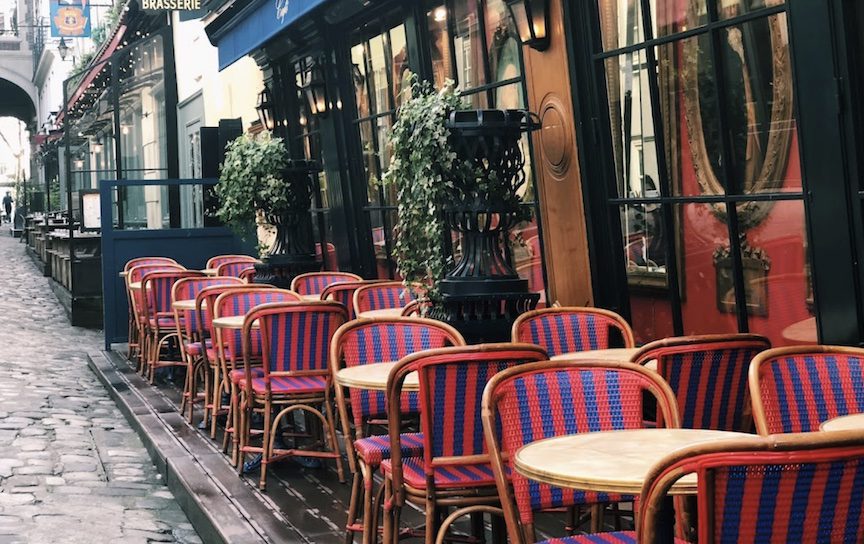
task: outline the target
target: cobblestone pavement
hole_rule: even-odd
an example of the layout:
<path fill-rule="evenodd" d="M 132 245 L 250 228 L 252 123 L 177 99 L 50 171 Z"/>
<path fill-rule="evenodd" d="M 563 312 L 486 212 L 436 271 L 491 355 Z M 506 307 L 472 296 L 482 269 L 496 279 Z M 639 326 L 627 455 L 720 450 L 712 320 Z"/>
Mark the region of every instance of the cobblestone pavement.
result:
<path fill-rule="evenodd" d="M 23 542 L 36 543 L 167 542 L 197 543 L 201 541 L 158 474 L 142 444 L 86 364 L 85 354 L 101 348 L 101 334 L 71 326 L 50 288 L 48 279 L 41 276 L 25 253 L 25 247 L 4 228 L 0 230 L 0 544 Z"/>

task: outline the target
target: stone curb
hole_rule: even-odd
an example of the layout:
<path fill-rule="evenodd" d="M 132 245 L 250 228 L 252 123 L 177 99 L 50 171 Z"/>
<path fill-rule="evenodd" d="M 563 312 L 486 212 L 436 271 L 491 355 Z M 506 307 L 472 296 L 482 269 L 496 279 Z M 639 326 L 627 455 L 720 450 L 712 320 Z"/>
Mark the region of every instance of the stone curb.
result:
<path fill-rule="evenodd" d="M 298 532 L 256 496 L 257 492 L 241 481 L 222 456 L 203 440 L 197 432 L 192 432 L 181 416 L 163 398 L 150 394 L 155 390 L 129 367 L 124 368 L 113 361 L 110 353 L 88 354 L 88 366 L 96 375 L 131 426 L 140 437 L 166 484 L 204 543 L 235 544 L 277 542 L 304 542 Z"/>

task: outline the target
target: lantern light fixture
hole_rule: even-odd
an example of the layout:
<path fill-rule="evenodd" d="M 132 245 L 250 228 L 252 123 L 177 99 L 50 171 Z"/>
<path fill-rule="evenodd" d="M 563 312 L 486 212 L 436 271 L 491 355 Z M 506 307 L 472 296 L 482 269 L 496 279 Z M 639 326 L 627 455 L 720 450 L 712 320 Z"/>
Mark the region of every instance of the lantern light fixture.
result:
<path fill-rule="evenodd" d="M 261 125 L 268 131 L 272 131 L 275 126 L 274 105 L 271 93 L 268 86 L 265 83 L 263 90 L 259 93 L 256 108 Z"/>
<path fill-rule="evenodd" d="M 69 48 L 65 41 L 65 38 L 61 37 L 61 39 L 57 47 L 58 52 L 62 61 L 65 61 L 69 51 Z"/>
<path fill-rule="evenodd" d="M 329 110 L 329 103 L 327 98 L 326 85 L 323 69 L 320 64 L 317 62 L 307 68 L 306 77 L 305 92 L 310 113 L 317 116 L 325 117 Z"/>
<path fill-rule="evenodd" d="M 549 0 L 507 0 L 507 4 L 516 27 L 522 44 L 529 46 L 539 51 L 547 49 L 550 43 L 549 28 Z"/>

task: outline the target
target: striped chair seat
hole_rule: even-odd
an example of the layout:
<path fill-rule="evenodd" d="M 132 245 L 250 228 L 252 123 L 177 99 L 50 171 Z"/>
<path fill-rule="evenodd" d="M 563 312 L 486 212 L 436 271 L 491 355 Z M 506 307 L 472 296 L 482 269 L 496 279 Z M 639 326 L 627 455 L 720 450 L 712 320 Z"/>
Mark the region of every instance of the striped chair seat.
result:
<path fill-rule="evenodd" d="M 149 326 L 152 328 L 157 328 L 161 330 L 167 329 L 171 329 L 172 333 L 176 327 L 176 322 L 174 316 L 161 316 L 156 319 L 149 319 Z M 182 318 L 181 320 L 181 326 L 183 326 Z"/>
<path fill-rule="evenodd" d="M 201 342 L 192 342 L 185 345 L 185 349 L 188 354 L 194 357 L 200 356 L 203 354 Z M 205 340 L 205 344 L 208 350 L 212 350 L 212 341 L 209 339 Z"/>
<path fill-rule="evenodd" d="M 252 379 L 252 389 L 257 394 L 266 394 L 268 380 L 270 384 L 270 391 L 275 394 L 291 394 L 316 393 L 323 393 L 327 388 L 327 384 L 326 379 L 322 376 L 273 376 L 268 379 L 263 377 Z"/>
<path fill-rule="evenodd" d="M 356 440 L 354 443 L 354 447 L 358 455 L 367 466 L 376 467 L 381 465 L 382 461 L 391 457 L 391 446 L 389 435 L 376 435 Z M 401 453 L 403 457 L 420 457 L 423 453 L 422 433 L 404 433 L 400 435 L 401 445 Z"/>
<path fill-rule="evenodd" d="M 245 377 L 245 370 L 241 369 L 237 369 L 229 372 L 229 378 L 232 384 L 239 384 L 244 381 Z M 254 378 L 261 378 L 265 375 L 263 369 L 256 367 L 250 368 L 250 372 Z"/>
<path fill-rule="evenodd" d="M 214 347 L 207 347 L 207 356 L 209 361 L 213 362 L 217 360 L 218 356 L 218 350 Z M 230 360 L 234 360 L 233 354 L 231 350 L 228 346 L 224 346 L 224 351 L 226 358 Z"/>
<path fill-rule="evenodd" d="M 489 463 L 442 466 L 434 467 L 434 481 L 437 489 L 451 489 L 455 488 L 493 486 L 495 485 L 494 474 Z M 423 459 L 419 457 L 402 458 L 403 479 L 408 485 L 416 489 L 425 489 L 427 484 L 426 473 L 423 467 Z M 384 460 L 381 464 L 382 471 L 387 475 L 391 472 L 390 460 Z"/>

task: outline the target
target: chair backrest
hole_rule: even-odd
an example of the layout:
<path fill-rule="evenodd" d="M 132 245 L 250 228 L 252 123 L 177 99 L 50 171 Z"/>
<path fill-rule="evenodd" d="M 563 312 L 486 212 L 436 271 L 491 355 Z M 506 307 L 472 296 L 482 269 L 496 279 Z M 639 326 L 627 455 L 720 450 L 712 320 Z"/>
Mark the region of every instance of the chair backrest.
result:
<path fill-rule="evenodd" d="M 677 398 L 678 408 L 682 427 L 687 428 L 749 432 L 752 428 L 752 420 L 750 416 L 750 399 L 747 376 L 751 360 L 759 353 L 771 347 L 770 341 L 764 336 L 748 334 L 729 334 L 676 337 L 657 340 L 642 347 L 630 360 L 640 365 L 656 360 L 657 371 L 670 385 Z"/>
<path fill-rule="evenodd" d="M 330 377 L 330 368 L 328 361 L 330 343 L 337 330 L 348 320 L 347 311 L 340 303 L 321 301 L 307 301 L 298 303 L 271 303 L 255 307 L 247 314 L 242 331 L 244 342 L 243 347 L 244 361 L 250 362 L 250 356 L 255 354 L 255 335 L 259 332 L 264 375 L 323 376 Z M 260 324 L 257 330 L 251 327 L 256 320 Z"/>
<path fill-rule="evenodd" d="M 217 269 L 223 262 L 242 261 L 254 263 L 257 262 L 257 258 L 247 255 L 237 255 L 227 254 L 225 255 L 220 255 L 212 257 L 207 261 L 206 268 L 211 269 Z"/>
<path fill-rule="evenodd" d="M 383 282 L 380 280 L 360 280 L 362 281 L 341 282 L 330 284 L 321 292 L 321 300 L 331 300 L 342 303 L 348 309 L 350 319 L 354 319 L 356 316 L 354 305 L 354 294 L 357 289 L 364 286 Z"/>
<path fill-rule="evenodd" d="M 541 347 L 529 344 L 499 343 L 443 348 L 419 352 L 403 358 L 391 372 L 387 392 L 387 399 L 399 398 L 405 378 L 411 371 L 418 371 L 420 399 L 420 420 L 424 446 L 424 468 L 427 474 L 432 474 L 435 467 L 464 464 L 458 458 L 488 459 L 481 421 L 481 401 L 486 384 L 497 373 L 513 366 L 547 359 L 547 354 Z M 401 407 L 391 402 L 388 406 L 388 422 L 391 440 L 394 485 L 401 485 L 401 459 L 399 438 Z"/>
<path fill-rule="evenodd" d="M 299 302 L 303 299 L 294 291 L 265 287 L 248 285 L 242 288 L 232 289 L 219 295 L 212 306 L 214 319 L 219 317 L 238 316 L 246 316 L 254 307 L 266 304 L 280 302 Z M 227 359 L 233 362 L 242 358 L 243 339 L 242 328 L 217 331 L 216 339 L 220 344 L 220 349 L 225 348 Z M 254 340 L 250 345 L 251 353 L 256 356 L 261 354 L 260 334 L 258 330 L 254 330 L 252 336 Z"/>
<path fill-rule="evenodd" d="M 333 339 L 330 350 L 330 362 L 332 373 L 337 373 L 341 368 L 358 366 L 374 363 L 398 361 L 406 356 L 420 351 L 451 346 L 465 346 L 465 341 L 459 332 L 449 325 L 439 321 L 416 318 L 394 319 L 353 320 L 340 327 Z M 357 431 L 361 433 L 364 420 L 374 416 L 387 416 L 384 391 L 373 391 L 349 388 L 351 410 Z M 405 397 L 404 407 L 407 412 L 417 412 L 419 399 L 416 394 L 408 393 Z M 343 391 L 338 387 L 337 402 L 344 403 Z"/>
<path fill-rule="evenodd" d="M 129 271 L 132 267 L 137 266 L 155 264 L 179 264 L 174 259 L 163 257 L 141 257 L 132 259 L 125 264 L 124 271 Z"/>
<path fill-rule="evenodd" d="M 405 317 L 424 317 L 433 307 L 432 301 L 427 298 L 422 299 L 417 299 L 410 302 L 402 309 L 401 315 Z"/>
<path fill-rule="evenodd" d="M 126 281 L 127 285 L 131 283 L 136 283 L 141 282 L 145 274 L 156 271 L 180 271 L 187 270 L 182 265 L 169 263 L 154 263 L 134 266 L 127 271 Z"/>
<path fill-rule="evenodd" d="M 176 301 L 185 300 L 195 300 L 204 289 L 211 287 L 245 285 L 240 279 L 231 277 L 189 277 L 178 280 L 173 287 L 172 300 Z M 187 310 L 177 310 L 177 316 L 182 318 L 179 322 L 186 337 L 190 339 L 194 336 L 200 335 L 204 330 L 204 323 L 195 308 Z M 206 313 L 206 307 L 201 309 Z"/>
<path fill-rule="evenodd" d="M 522 542 L 511 535 L 533 525 L 534 511 L 584 503 L 585 491 L 564 489 L 531 481 L 512 470 L 513 456 L 523 445 L 537 440 L 571 434 L 613 430 L 637 429 L 643 427 L 643 402 L 647 394 L 655 400 L 665 422 L 671 427 L 677 426 L 677 409 L 674 395 L 668 385 L 656 373 L 632 363 L 587 360 L 583 361 L 547 361 L 519 366 L 503 371 L 492 378 L 484 393 L 482 406 L 484 431 L 512 542 Z"/>
<path fill-rule="evenodd" d="M 638 532 L 640 542 L 656 542 L 659 524 L 658 513 L 671 485 L 685 475 L 696 473 L 699 483 L 696 499 L 698 515 L 698 540 L 700 544 L 751 542 L 763 544 L 785 544 L 789 542 L 828 543 L 861 543 L 864 539 L 864 510 L 861 506 L 864 495 L 864 434 L 854 431 L 829 433 L 804 433 L 722 441 L 679 450 L 665 459 L 652 469 L 643 487 Z"/>
<path fill-rule="evenodd" d="M 344 272 L 313 272 L 298 275 L 291 282 L 291 290 L 303 295 L 320 294 L 328 286 L 334 283 L 341 282 L 354 282 L 363 280 L 356 274 Z"/>
<path fill-rule="evenodd" d="M 614 330 L 620 334 L 624 347 L 635 347 L 635 341 L 631 327 L 620 315 L 605 309 L 587 307 L 556 307 L 529 311 L 519 316 L 514 323 L 512 330 L 512 341 L 532 343 L 544 347 L 551 357 L 570 352 L 604 349 L 610 348 L 610 332 Z"/>
<path fill-rule="evenodd" d="M 749 372 L 749 381 L 756 429 L 759 434 L 768 434 L 817 431 L 823 421 L 852 413 L 864 412 L 864 349 L 834 346 L 794 346 L 764 351 L 753 359 Z"/>
<path fill-rule="evenodd" d="M 217 298 L 226 291 L 247 289 L 251 287 L 243 283 L 242 285 L 223 285 L 206 287 L 199 292 L 195 297 L 196 303 L 196 313 L 204 331 L 214 343 L 218 339 L 212 324 L 213 315 L 212 308 L 214 308 Z M 274 287 L 267 285 L 255 285 L 254 289 L 268 289 Z"/>
<path fill-rule="evenodd" d="M 234 260 L 232 261 L 223 261 L 216 267 L 217 275 L 222 276 L 236 277 L 239 278 L 250 270 L 254 271 L 254 261 L 244 260 Z"/>
<path fill-rule="evenodd" d="M 401 282 L 397 281 L 390 282 L 380 282 L 358 288 L 354 293 L 354 303 L 355 313 L 359 313 L 371 310 L 402 308 L 412 301 L 416 299 L 415 293 Z"/>
<path fill-rule="evenodd" d="M 242 280 L 245 283 L 250 283 L 248 284 L 254 283 L 254 280 L 256 272 L 255 268 L 254 267 L 244 269 L 239 273 L 238 278 Z"/>
<path fill-rule="evenodd" d="M 145 304 L 147 319 L 154 319 L 174 315 L 172 305 L 173 300 L 172 296 L 174 283 L 185 278 L 202 278 L 206 277 L 202 272 L 186 270 L 151 271 L 144 275 L 141 281 L 141 290 Z"/>

